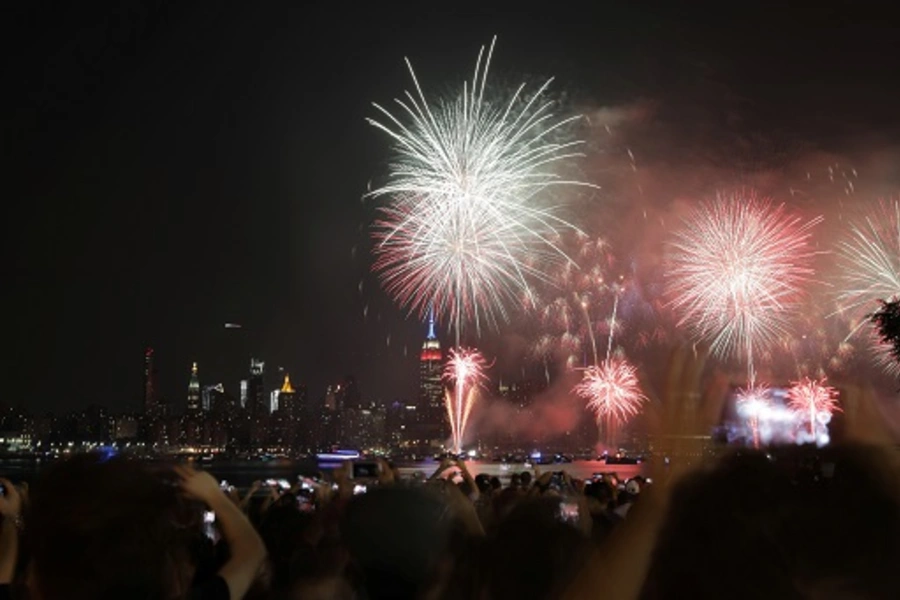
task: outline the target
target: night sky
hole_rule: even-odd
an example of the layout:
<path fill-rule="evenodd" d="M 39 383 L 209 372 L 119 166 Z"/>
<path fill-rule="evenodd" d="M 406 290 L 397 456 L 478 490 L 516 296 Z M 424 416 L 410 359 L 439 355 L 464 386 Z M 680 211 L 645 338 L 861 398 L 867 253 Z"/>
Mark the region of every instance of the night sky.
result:
<path fill-rule="evenodd" d="M 671 143 L 665 148 L 645 146 L 656 162 L 714 148 L 726 160 L 735 136 L 744 141 L 741 152 L 766 159 L 770 147 L 843 154 L 895 149 L 900 131 L 897 57 L 900 53 L 895 17 L 859 2 L 794 9 L 719 5 L 721 10 L 652 8 L 646 3 L 593 3 L 613 6 L 585 11 L 550 3 L 529 14 L 516 10 L 440 12 L 355 10 L 345 3 L 326 9 L 285 2 L 266 5 L 120 2 L 114 12 L 88 3 L 27 3 L 4 14 L 3 146 L 6 151 L 3 284 L 5 300 L 3 402 L 23 402 L 36 410 L 76 408 L 95 401 L 122 410 L 141 406 L 143 348 L 156 348 L 161 393 L 183 404 L 191 361 L 198 361 L 203 383 L 223 382 L 234 393 L 252 355 L 265 359 L 269 374 L 281 366 L 318 397 L 329 382 L 354 373 L 365 397 L 410 397 L 416 386 L 415 355 L 425 328 L 396 309 L 369 274 L 367 222 L 372 211 L 360 202 L 369 180 L 385 175 L 388 142 L 364 121 L 374 100 L 386 104 L 410 85 L 401 59 L 408 55 L 428 88 L 454 85 L 471 72 L 479 46 L 499 36 L 493 69 L 500 80 L 556 76 L 554 89 L 587 113 L 623 106 L 653 105 Z M 602 186 L 605 169 L 588 169 Z M 605 158 L 598 151 L 587 162 L 600 166 Z M 242 330 L 225 330 L 226 321 L 242 324 Z M 896 161 L 880 169 L 897 176 Z"/>

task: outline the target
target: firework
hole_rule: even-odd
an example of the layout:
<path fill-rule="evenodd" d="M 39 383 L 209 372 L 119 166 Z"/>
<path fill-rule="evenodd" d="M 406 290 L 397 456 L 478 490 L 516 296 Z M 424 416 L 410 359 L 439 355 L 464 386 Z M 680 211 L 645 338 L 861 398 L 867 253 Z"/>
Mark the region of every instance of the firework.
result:
<path fill-rule="evenodd" d="M 563 132 L 577 117 L 557 119 L 552 113 L 553 102 L 546 97 L 550 79 L 528 96 L 523 84 L 505 99 L 490 92 L 486 85 L 493 49 L 493 41 L 485 56 L 482 47 L 471 82 L 464 83 L 459 93 L 428 100 L 422 90 L 410 63 L 406 61 L 416 91 L 396 100 L 397 115 L 376 104 L 381 120 L 369 119 L 370 123 L 391 137 L 394 153 L 387 182 L 368 194 L 372 197 L 386 198 L 373 228 L 376 258 L 374 267 L 387 291 L 408 311 L 424 315 L 430 308 L 457 330 L 471 322 L 479 332 L 484 323 L 494 327 L 508 319 L 508 307 L 532 296 L 529 281 L 545 278 L 548 270 L 570 260 L 555 242 L 560 231 L 573 227 L 559 216 L 550 188 L 588 184 L 563 178 L 558 171 L 567 160 L 580 155 L 580 141 L 565 141 Z"/>
<path fill-rule="evenodd" d="M 443 378 L 448 385 L 445 395 L 445 401 L 451 427 L 453 451 L 458 454 L 462 451 L 462 446 L 468 418 L 476 398 L 478 388 L 482 385 L 486 377 L 485 370 L 488 366 L 484 358 L 478 350 L 464 348 L 452 348 L 449 354 L 449 359 L 443 374 Z"/>
<path fill-rule="evenodd" d="M 826 379 L 814 380 L 807 377 L 793 383 L 788 392 L 789 407 L 809 421 L 809 430 L 810 436 L 816 436 L 816 431 L 820 418 L 829 419 L 833 412 L 841 410 L 838 404 L 838 391 L 834 388 L 826 385 Z"/>
<path fill-rule="evenodd" d="M 846 311 L 851 318 L 857 322 L 847 339 L 869 325 L 868 314 L 877 311 L 880 301 L 888 302 L 900 299 L 900 199 L 882 203 L 861 221 L 851 224 L 847 238 L 839 242 L 837 250 L 838 262 L 842 269 L 841 289 L 837 299 L 842 311 Z M 872 328 L 865 328 L 869 338 L 868 343 L 876 364 L 892 374 L 900 373 L 896 362 L 889 356 L 889 346 L 882 343 Z"/>
<path fill-rule="evenodd" d="M 747 422 L 752 434 L 753 448 L 760 448 L 760 420 L 764 419 L 772 407 L 771 390 L 767 386 L 754 384 L 745 389 L 738 391 L 737 401 L 738 413 L 747 419 Z"/>
<path fill-rule="evenodd" d="M 719 194 L 715 202 L 702 205 L 685 222 L 674 243 L 670 276 L 671 305 L 679 315 L 679 326 L 686 326 L 695 338 L 710 343 L 712 351 L 722 358 L 736 357 L 746 360 L 751 388 L 755 381 L 754 354 L 778 342 L 779 338 L 789 331 L 789 321 L 802 295 L 801 285 L 810 279 L 813 272 L 810 265 L 814 253 L 809 245 L 812 228 L 822 220 L 820 216 L 807 222 L 786 212 L 784 205 L 773 206 L 768 199 L 760 199 L 752 192 L 727 196 Z"/>
<path fill-rule="evenodd" d="M 557 270 L 551 282 L 541 287 L 538 299 L 537 322 L 540 326 L 537 338 L 531 349 L 533 356 L 546 364 L 548 360 L 555 359 L 565 363 L 570 368 L 579 368 L 597 364 L 605 348 L 609 354 L 608 341 L 605 345 L 600 338 L 622 332 L 623 321 L 615 315 L 619 303 L 634 302 L 631 297 L 631 277 L 618 272 L 618 262 L 602 238 L 590 238 L 581 234 L 575 237 L 576 246 L 566 245 L 577 263 L 570 263 Z M 613 317 L 607 316 L 612 308 Z"/>
<path fill-rule="evenodd" d="M 641 390 L 636 373 L 636 368 L 623 358 L 613 357 L 605 360 L 599 364 L 585 369 L 582 381 L 573 390 L 578 396 L 587 400 L 587 407 L 595 413 L 598 424 L 602 420 L 606 421 L 608 435 L 620 425 L 625 423 L 639 412 L 642 405 L 647 399 Z M 608 439 L 609 444 L 615 440 Z"/>

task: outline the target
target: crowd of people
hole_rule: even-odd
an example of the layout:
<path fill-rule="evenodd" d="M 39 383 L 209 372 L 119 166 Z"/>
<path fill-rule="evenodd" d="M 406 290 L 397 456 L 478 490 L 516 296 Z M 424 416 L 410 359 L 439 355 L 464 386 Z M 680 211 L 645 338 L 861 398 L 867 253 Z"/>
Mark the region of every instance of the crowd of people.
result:
<path fill-rule="evenodd" d="M 351 462 L 326 477 L 299 478 L 290 490 L 257 482 L 244 493 L 220 485 L 209 473 L 183 465 L 162 466 L 92 454 L 77 456 L 48 468 L 31 488 L 3 480 L 0 501 L 3 523 L 0 538 L 0 597 L 52 599 L 401 598 L 896 598 L 900 593 L 900 506 L 897 475 L 889 449 L 871 446 L 848 446 L 792 453 L 738 452 L 709 467 L 660 483 L 639 477 L 624 482 L 608 475 L 580 481 L 556 470 L 516 473 L 505 486 L 495 477 L 470 475 L 465 462 L 443 461 L 429 477 L 400 478 L 398 470 L 382 458 L 371 479 L 353 479 Z"/>

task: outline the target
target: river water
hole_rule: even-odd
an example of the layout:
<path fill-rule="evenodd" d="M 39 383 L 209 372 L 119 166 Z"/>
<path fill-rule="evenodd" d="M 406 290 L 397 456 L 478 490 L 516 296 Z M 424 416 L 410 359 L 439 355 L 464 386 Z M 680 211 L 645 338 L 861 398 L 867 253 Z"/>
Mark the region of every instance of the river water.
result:
<path fill-rule="evenodd" d="M 249 487 L 255 480 L 286 479 L 293 482 L 298 475 L 311 476 L 324 468 L 311 459 L 307 460 L 232 461 L 194 462 L 197 466 L 209 471 L 219 480 L 227 480 L 230 484 L 240 488 Z M 577 461 L 569 463 L 551 464 L 536 466 L 541 472 L 554 471 L 566 471 L 571 477 L 579 479 L 589 478 L 595 473 L 615 473 L 621 481 L 644 473 L 644 465 L 609 465 L 601 461 Z M 0 464 L 0 475 L 15 481 L 33 481 L 39 472 L 55 462 L 27 459 L 1 459 Z M 513 474 L 528 471 L 534 474 L 535 468 L 532 464 L 484 462 L 472 460 L 465 463 L 473 476 L 483 473 L 492 476 L 498 476 L 505 484 Z M 405 478 L 417 473 L 429 477 L 438 466 L 438 462 L 430 460 L 413 463 L 398 463 L 398 469 Z"/>

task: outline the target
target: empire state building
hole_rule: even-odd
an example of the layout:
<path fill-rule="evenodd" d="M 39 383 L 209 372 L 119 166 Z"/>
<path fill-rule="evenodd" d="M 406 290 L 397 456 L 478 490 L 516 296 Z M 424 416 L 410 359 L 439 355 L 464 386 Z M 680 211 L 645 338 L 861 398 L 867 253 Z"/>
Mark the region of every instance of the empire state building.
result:
<path fill-rule="evenodd" d="M 433 311 L 429 318 L 428 333 L 421 350 L 420 359 L 419 399 L 417 409 L 421 441 L 443 441 L 448 435 L 445 425 L 444 394 L 442 380 L 443 356 L 440 343 L 435 334 L 435 325 Z"/>

